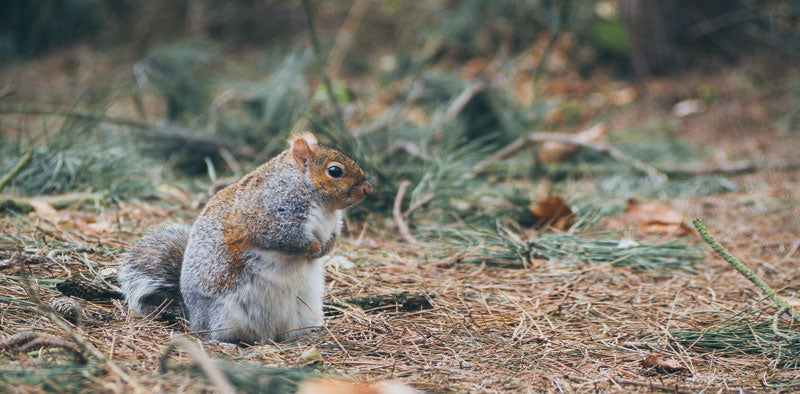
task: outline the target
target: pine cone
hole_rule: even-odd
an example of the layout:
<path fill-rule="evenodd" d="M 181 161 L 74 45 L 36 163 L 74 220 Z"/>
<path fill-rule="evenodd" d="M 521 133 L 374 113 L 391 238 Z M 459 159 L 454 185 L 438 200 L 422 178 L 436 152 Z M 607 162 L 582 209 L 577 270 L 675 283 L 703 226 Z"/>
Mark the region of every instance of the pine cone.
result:
<path fill-rule="evenodd" d="M 76 277 L 71 277 L 57 284 L 56 287 L 60 292 L 66 296 L 73 296 L 89 300 L 118 299 L 124 299 L 123 295 L 120 291 L 116 290 L 101 282 L 97 281 L 86 281 Z"/>
<path fill-rule="evenodd" d="M 73 323 L 78 324 L 80 322 L 85 320 L 85 315 L 80 304 L 75 300 L 69 297 L 61 297 L 50 300 L 50 305 L 57 313 L 65 319 Z"/>

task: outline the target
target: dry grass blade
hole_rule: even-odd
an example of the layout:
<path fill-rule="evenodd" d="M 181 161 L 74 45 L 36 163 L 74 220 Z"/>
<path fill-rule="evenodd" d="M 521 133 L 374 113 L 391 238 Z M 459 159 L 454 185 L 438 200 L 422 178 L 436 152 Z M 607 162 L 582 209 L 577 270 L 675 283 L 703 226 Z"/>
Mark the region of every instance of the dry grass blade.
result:
<path fill-rule="evenodd" d="M 160 371 L 165 374 L 168 370 L 167 362 L 171 353 L 179 346 L 189 353 L 195 363 L 197 363 L 210 380 L 212 381 L 219 392 L 225 394 L 234 394 L 236 391 L 224 375 L 209 357 L 205 353 L 201 348 L 182 338 L 175 338 L 164 350 L 160 358 Z"/>
<path fill-rule="evenodd" d="M 398 188 L 393 207 L 393 217 L 396 224 L 401 235 L 405 241 L 411 244 L 417 243 L 417 240 L 412 236 L 409 228 L 402 213 L 402 203 L 406 190 L 410 185 L 410 181 L 405 180 L 400 183 Z"/>

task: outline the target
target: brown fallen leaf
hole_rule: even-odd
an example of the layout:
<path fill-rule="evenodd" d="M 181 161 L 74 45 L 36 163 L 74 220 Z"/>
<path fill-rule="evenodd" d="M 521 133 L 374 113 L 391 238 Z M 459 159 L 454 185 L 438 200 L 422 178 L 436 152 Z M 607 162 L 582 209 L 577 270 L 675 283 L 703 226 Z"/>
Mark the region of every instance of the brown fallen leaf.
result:
<path fill-rule="evenodd" d="M 52 206 L 45 202 L 36 200 L 31 200 L 29 203 L 33 208 L 36 215 L 43 219 L 55 222 L 59 219 L 59 214 Z"/>
<path fill-rule="evenodd" d="M 675 373 L 689 370 L 683 366 L 676 360 L 656 354 L 649 354 L 641 363 L 642 368 L 653 370 L 660 373 Z"/>
<path fill-rule="evenodd" d="M 529 207 L 530 212 L 537 218 L 537 226 L 539 226 L 547 224 L 559 230 L 566 230 L 573 223 L 573 212 L 562 198 L 557 196 L 551 196 L 543 199 Z"/>
<path fill-rule="evenodd" d="M 643 232 L 655 234 L 667 234 L 681 236 L 691 233 L 690 229 L 685 223 L 685 215 L 661 203 L 653 201 L 642 201 L 632 198 L 627 200 L 627 207 L 623 219 L 627 223 L 634 226 Z"/>
<path fill-rule="evenodd" d="M 556 141 L 547 141 L 542 144 L 539 150 L 538 155 L 540 162 L 547 163 L 553 163 L 562 162 L 573 156 L 580 148 L 580 146 Z M 579 133 L 574 136 L 576 140 L 587 142 L 599 142 L 603 140 L 608 133 L 608 129 L 604 123 L 599 123 L 589 129 Z"/>

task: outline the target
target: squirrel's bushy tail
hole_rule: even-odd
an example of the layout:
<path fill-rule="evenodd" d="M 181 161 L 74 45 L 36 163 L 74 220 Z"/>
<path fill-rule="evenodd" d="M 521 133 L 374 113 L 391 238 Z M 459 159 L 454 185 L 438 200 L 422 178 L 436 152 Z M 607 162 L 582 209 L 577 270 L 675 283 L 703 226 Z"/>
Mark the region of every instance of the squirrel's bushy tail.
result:
<path fill-rule="evenodd" d="M 190 231 L 190 226 L 176 225 L 156 230 L 149 235 L 138 240 L 133 246 L 131 251 L 122 256 L 118 277 L 120 286 L 131 308 L 141 314 L 147 315 L 157 311 L 173 317 L 184 316 L 180 290 L 180 280 L 181 266 Z"/>

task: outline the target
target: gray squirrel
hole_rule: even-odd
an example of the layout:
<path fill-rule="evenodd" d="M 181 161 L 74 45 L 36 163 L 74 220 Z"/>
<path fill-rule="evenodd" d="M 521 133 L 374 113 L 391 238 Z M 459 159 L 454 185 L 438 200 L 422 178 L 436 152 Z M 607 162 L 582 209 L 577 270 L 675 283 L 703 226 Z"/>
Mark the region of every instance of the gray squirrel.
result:
<path fill-rule="evenodd" d="M 173 226 L 160 229 L 141 239 L 121 259 L 119 283 L 131 308 L 144 316 L 159 311 L 176 316 L 188 316 L 190 329 L 215 341 L 231 343 L 289 339 L 301 335 L 322 324 L 322 299 L 324 292 L 324 269 L 320 258 L 331 251 L 340 231 L 343 210 L 363 200 L 373 190 L 361 168 L 349 157 L 337 149 L 321 144 L 309 132 L 291 137 L 290 148 L 214 195 L 191 226 Z"/>

